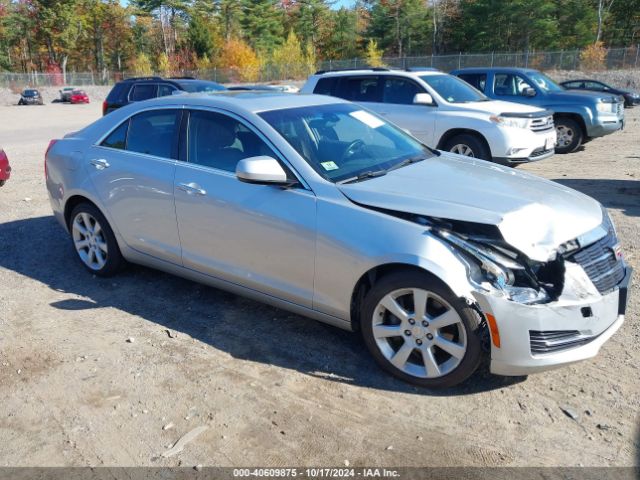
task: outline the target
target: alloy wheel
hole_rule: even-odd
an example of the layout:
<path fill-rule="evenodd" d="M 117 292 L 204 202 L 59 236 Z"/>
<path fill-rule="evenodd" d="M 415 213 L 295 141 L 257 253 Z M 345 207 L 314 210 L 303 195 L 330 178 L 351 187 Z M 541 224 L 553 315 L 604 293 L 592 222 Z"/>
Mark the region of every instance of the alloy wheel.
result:
<path fill-rule="evenodd" d="M 93 216 L 86 212 L 79 212 L 74 219 L 72 225 L 72 234 L 74 245 L 79 256 L 83 263 L 92 270 L 98 271 L 104 267 L 107 261 L 108 251 L 107 242 L 101 225 Z"/>
<path fill-rule="evenodd" d="M 468 145 L 462 144 L 456 144 L 451 148 L 450 152 L 453 153 L 465 156 L 471 157 L 475 157 L 475 155 L 473 151 Z"/>
<path fill-rule="evenodd" d="M 462 362 L 467 350 L 467 337 L 462 318 L 448 302 L 433 292 L 416 288 L 406 288 L 393 291 L 382 298 L 374 310 L 372 321 L 373 336 L 381 353 L 396 368 L 409 375 L 421 378 L 438 378 L 451 372 Z"/>

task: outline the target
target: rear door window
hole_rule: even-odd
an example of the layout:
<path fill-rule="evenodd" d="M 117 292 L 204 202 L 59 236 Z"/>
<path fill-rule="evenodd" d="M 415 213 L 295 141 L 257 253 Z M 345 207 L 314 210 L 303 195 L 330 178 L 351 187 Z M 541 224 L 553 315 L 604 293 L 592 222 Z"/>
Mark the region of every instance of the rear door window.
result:
<path fill-rule="evenodd" d="M 138 84 L 134 85 L 129 97 L 131 101 L 141 101 L 157 97 L 156 96 L 157 90 L 157 84 Z"/>
<path fill-rule="evenodd" d="M 339 86 L 335 95 L 336 96 L 349 100 L 357 102 L 381 102 L 380 86 L 381 82 L 379 76 L 366 76 L 362 77 L 341 77 L 340 80 Z"/>
<path fill-rule="evenodd" d="M 179 110 L 171 109 L 164 109 L 144 112 L 134 116 L 130 120 L 128 134 L 126 140 L 126 150 L 169 159 L 177 159 L 177 140 L 181 115 Z"/>
<path fill-rule="evenodd" d="M 125 149 L 126 145 L 126 140 L 128 129 L 129 124 L 129 120 L 127 120 L 113 131 L 101 144 L 101 146 L 117 149 Z"/>

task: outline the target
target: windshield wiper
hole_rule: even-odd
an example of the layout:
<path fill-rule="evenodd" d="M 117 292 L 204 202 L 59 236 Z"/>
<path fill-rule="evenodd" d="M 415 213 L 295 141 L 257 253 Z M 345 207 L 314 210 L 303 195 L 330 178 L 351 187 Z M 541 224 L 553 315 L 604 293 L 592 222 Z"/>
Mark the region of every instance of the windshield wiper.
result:
<path fill-rule="evenodd" d="M 353 177 L 337 182 L 339 184 L 344 184 L 353 183 L 369 179 L 386 175 L 387 170 L 378 170 L 374 171 L 366 171 L 359 174 L 355 177 Z"/>
<path fill-rule="evenodd" d="M 415 163 L 422 161 L 426 159 L 426 157 L 422 155 L 418 155 L 418 156 L 411 157 L 406 159 L 402 161 L 387 170 L 390 171 L 395 170 L 406 166 Z"/>

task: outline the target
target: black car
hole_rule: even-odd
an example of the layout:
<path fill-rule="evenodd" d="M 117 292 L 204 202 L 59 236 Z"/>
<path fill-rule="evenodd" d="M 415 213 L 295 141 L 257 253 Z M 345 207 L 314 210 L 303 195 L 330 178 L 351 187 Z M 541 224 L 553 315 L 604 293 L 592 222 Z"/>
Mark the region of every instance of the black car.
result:
<path fill-rule="evenodd" d="M 133 102 L 145 100 L 174 94 L 176 92 L 206 92 L 226 90 L 225 87 L 215 82 L 203 80 L 199 80 L 189 77 L 164 79 L 160 77 L 137 77 L 123 80 L 117 83 L 110 92 L 103 104 L 103 115 Z"/>
<path fill-rule="evenodd" d="M 43 100 L 41 95 L 39 91 L 35 89 L 25 89 L 22 93 L 18 105 L 43 105 Z"/>
<path fill-rule="evenodd" d="M 636 92 L 624 90 L 614 87 L 600 81 L 588 79 L 581 79 L 577 80 L 573 80 L 562 82 L 561 85 L 570 90 L 585 90 L 608 93 L 623 96 L 625 107 L 629 107 L 640 104 L 640 94 Z"/>

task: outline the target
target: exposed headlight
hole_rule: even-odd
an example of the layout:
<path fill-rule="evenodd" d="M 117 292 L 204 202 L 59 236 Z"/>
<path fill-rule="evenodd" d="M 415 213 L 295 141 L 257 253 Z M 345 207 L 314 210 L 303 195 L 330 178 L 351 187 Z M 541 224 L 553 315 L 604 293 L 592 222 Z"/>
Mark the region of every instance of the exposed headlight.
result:
<path fill-rule="evenodd" d="M 516 302 L 527 304 L 544 302 L 550 298 L 544 288 L 537 289 L 525 286 L 514 285 L 516 281 L 516 272 L 525 270 L 525 266 L 505 254 L 490 246 L 466 239 L 450 231 L 437 229 L 437 234 L 475 259 L 486 280 L 496 289 L 509 299 Z"/>
<path fill-rule="evenodd" d="M 489 117 L 491 121 L 499 125 L 507 127 L 520 128 L 525 129 L 529 127 L 529 119 L 525 118 L 513 117 L 508 117 L 500 115 L 493 115 Z"/>

